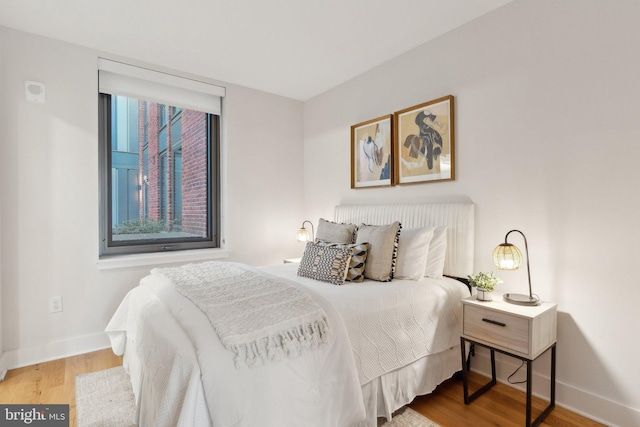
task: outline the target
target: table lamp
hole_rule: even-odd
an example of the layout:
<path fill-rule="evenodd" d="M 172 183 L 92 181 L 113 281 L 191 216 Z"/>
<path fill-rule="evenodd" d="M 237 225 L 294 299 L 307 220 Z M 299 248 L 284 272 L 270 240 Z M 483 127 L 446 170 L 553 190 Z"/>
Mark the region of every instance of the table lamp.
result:
<path fill-rule="evenodd" d="M 306 220 L 304 220 L 301 227 L 298 231 L 296 236 L 298 241 L 303 242 L 310 241 L 314 242 L 314 230 L 313 225 L 310 221 Z M 308 238 L 310 237 L 308 231 L 305 227 L 305 223 L 309 223 L 311 227 L 311 239 Z"/>
<path fill-rule="evenodd" d="M 527 240 L 524 234 L 518 230 L 510 230 L 505 237 L 505 242 L 497 246 L 493 252 L 493 260 L 496 267 L 503 270 L 514 270 L 519 268 L 522 261 L 522 252 L 515 246 L 508 242 L 508 236 L 513 232 L 519 233 L 524 238 L 527 266 L 529 291 L 529 295 L 522 294 L 506 293 L 503 296 L 504 300 L 510 303 L 529 306 L 535 306 L 540 304 L 539 296 L 532 294 L 530 271 L 529 257 Z"/>

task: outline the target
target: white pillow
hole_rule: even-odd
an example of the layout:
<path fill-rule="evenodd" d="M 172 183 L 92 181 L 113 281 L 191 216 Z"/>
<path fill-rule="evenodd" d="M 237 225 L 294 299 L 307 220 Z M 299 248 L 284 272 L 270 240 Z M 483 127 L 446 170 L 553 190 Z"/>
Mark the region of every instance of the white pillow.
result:
<path fill-rule="evenodd" d="M 402 279 L 419 280 L 424 276 L 428 258 L 430 243 L 433 237 L 435 231 L 435 227 L 428 227 L 426 228 L 412 228 L 402 229 L 400 233 L 398 247 L 397 261 L 395 278 Z"/>
<path fill-rule="evenodd" d="M 435 228 L 434 234 L 429 246 L 429 253 L 427 257 L 427 262 L 424 274 L 425 276 L 433 278 L 442 278 L 444 268 L 447 245 L 447 228 L 444 226 Z"/>

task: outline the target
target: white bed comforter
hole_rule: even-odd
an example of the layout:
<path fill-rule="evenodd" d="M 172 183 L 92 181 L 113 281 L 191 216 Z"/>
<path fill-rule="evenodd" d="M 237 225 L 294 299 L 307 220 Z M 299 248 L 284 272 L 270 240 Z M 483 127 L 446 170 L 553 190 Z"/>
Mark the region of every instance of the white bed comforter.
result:
<path fill-rule="evenodd" d="M 289 426 L 345 426 L 366 425 L 362 389 L 371 380 L 410 364 L 424 356 L 443 352 L 459 344 L 460 299 L 468 295 L 467 287 L 451 279 L 437 280 L 352 283 L 337 286 L 297 277 L 297 264 L 283 264 L 259 269 L 267 273 L 300 283 L 310 292 L 327 313 L 333 337 L 329 344 L 300 358 L 254 368 L 235 369 L 232 354 L 222 346 L 205 315 L 193 307 L 192 303 L 175 291 L 163 276 L 149 275 L 124 300 L 107 328 L 115 353 L 122 354 L 126 349 L 125 366 L 129 369 L 138 405 L 138 421 L 140 425 Z M 369 414 L 368 423 L 376 419 Z"/>
<path fill-rule="evenodd" d="M 361 391 L 346 331 L 339 315 L 331 304 L 319 295 L 312 295 L 326 312 L 332 336 L 330 342 L 298 358 L 251 368 L 234 368 L 234 354 L 223 347 L 206 316 L 187 299 L 175 291 L 164 276 L 151 274 L 126 296 L 107 328 L 115 353 L 122 354 L 125 350 L 134 354 L 125 355 L 125 367 L 129 368 L 138 406 L 138 424 L 144 426 L 286 426 L 350 426 L 365 418 L 365 412 Z"/>
<path fill-rule="evenodd" d="M 386 282 L 367 281 L 363 283 L 346 282 L 341 286 L 328 286 L 324 283 L 297 276 L 297 268 L 291 263 L 260 268 L 265 272 L 297 281 L 332 302 L 340 313 L 347 328 L 361 384 L 407 365 L 427 355 L 438 353 L 458 345 L 461 317 L 461 299 L 469 295 L 468 288 L 460 282 L 450 278 L 436 279 L 425 278 L 421 281 L 401 280 Z"/>

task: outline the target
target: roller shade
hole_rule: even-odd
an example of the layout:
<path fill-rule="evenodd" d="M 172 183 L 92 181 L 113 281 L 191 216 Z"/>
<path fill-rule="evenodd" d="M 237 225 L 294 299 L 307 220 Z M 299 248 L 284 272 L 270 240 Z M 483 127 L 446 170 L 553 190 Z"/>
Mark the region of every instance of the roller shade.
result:
<path fill-rule="evenodd" d="M 119 95 L 194 110 L 220 115 L 221 111 L 221 98 L 225 96 L 226 89 L 223 87 L 192 79 L 177 76 L 106 59 L 99 57 L 98 62 L 99 92 L 108 94 Z"/>

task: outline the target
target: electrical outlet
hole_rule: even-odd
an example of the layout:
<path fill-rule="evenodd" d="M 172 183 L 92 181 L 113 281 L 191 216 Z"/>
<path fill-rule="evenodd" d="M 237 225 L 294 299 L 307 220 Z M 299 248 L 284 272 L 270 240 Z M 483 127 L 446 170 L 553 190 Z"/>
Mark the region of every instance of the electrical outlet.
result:
<path fill-rule="evenodd" d="M 62 297 L 60 296 L 54 296 L 56 297 L 51 297 L 49 301 L 49 309 L 50 313 L 62 312 L 63 310 Z"/>

